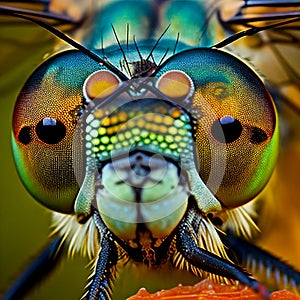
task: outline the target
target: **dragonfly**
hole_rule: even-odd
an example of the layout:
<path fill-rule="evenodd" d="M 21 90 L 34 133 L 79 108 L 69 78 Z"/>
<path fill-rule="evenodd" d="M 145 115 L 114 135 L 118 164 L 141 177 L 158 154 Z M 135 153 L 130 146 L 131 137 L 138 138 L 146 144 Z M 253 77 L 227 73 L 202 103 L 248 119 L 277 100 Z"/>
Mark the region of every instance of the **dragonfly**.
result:
<path fill-rule="evenodd" d="M 230 260 L 245 264 L 244 252 L 253 252 L 254 257 L 250 257 L 249 271 L 257 271 L 254 265 L 264 260 L 266 272 L 279 273 L 278 283 L 289 285 L 296 289 L 299 274 L 291 268 L 240 239 L 228 239 L 233 233 L 249 238 L 257 228 L 251 217 L 255 218 L 252 199 L 259 195 L 269 179 L 275 164 L 278 141 L 278 120 L 273 102 L 257 70 L 238 59 L 231 49 L 240 36 L 256 35 L 247 39 L 259 53 L 261 45 L 269 48 L 288 78 L 279 82 L 270 75 L 266 84 L 274 97 L 296 112 L 299 106 L 289 91 L 297 86 L 299 76 L 287 59 L 273 48 L 273 44 L 292 45 L 291 51 L 299 50 L 297 35 L 297 1 L 264 2 L 252 1 L 243 2 L 232 12 L 228 3 L 204 3 L 192 1 L 134 2 L 129 6 L 123 1 L 108 3 L 91 10 L 87 7 L 88 20 L 86 26 L 77 25 L 85 10 L 81 2 L 77 11 L 74 3 L 68 17 L 55 13 L 3 9 L 2 13 L 29 18 L 46 28 L 76 49 L 49 59 L 34 73 L 17 100 L 14 116 L 14 128 L 19 131 L 13 143 L 16 165 L 23 181 L 30 193 L 44 205 L 59 213 L 54 213 L 55 233 L 62 236 L 63 242 L 58 238 L 45 250 L 48 254 L 53 246 L 55 254 L 62 242 L 71 254 L 82 251 L 93 260 L 105 263 L 105 256 L 98 254 L 100 242 L 102 254 L 109 247 L 107 262 L 115 262 L 102 273 L 97 269 L 102 266 L 96 262 L 85 296 L 91 299 L 109 299 L 115 265 L 133 260 L 145 265 L 164 265 L 168 258 L 175 267 L 190 270 L 199 276 L 208 276 L 228 283 L 239 280 L 267 296 L 263 286 Z M 51 178 L 55 184 L 54 194 L 47 195 L 38 185 L 46 188 L 47 184 L 28 180 L 26 173 L 29 162 L 19 157 L 24 154 L 22 148 L 37 136 L 51 150 L 65 138 L 65 124 L 56 121 L 56 112 L 62 108 L 65 115 L 66 105 L 48 103 L 46 98 L 57 99 L 62 87 L 49 88 L 48 77 L 45 85 L 49 90 L 34 104 L 35 95 L 28 93 L 28 86 L 32 88 L 45 68 L 62 67 L 68 64 L 76 70 L 68 75 L 68 85 L 76 84 L 76 74 L 81 74 L 80 92 L 71 90 L 71 98 L 67 113 L 70 119 L 67 129 L 73 128 L 74 136 L 69 144 L 69 158 L 75 165 L 64 169 L 65 161 L 59 161 L 59 172 L 72 171 Z M 117 200 L 108 193 L 126 193 L 126 187 L 135 185 L 135 198 L 141 199 L 139 182 L 142 172 L 147 173 L 147 179 L 152 168 L 154 176 L 149 187 L 150 196 L 158 192 L 152 182 L 159 184 L 159 190 L 171 183 L 171 190 L 159 207 L 164 215 L 150 214 L 150 221 L 144 221 L 152 206 L 131 209 L 138 212 L 133 221 L 129 212 L 116 213 L 121 207 L 110 206 Z M 217 106 L 221 99 L 229 97 L 225 77 L 220 76 L 224 71 L 238 86 L 238 92 L 232 87 L 234 94 L 251 94 L 255 86 L 264 99 L 263 104 L 247 104 L 239 97 L 234 108 L 229 107 L 223 112 Z M 255 156 L 259 165 L 247 177 L 239 175 L 245 167 L 239 164 L 252 151 L 233 144 L 250 133 L 252 147 L 262 144 L 265 150 Z M 35 125 L 36 131 L 33 138 L 30 125 L 24 127 L 24 107 L 27 100 L 31 103 L 29 119 L 34 108 L 52 109 Z M 57 123 L 60 134 L 57 140 L 47 140 L 49 135 L 43 128 Z M 76 29 L 73 40 L 54 27 L 73 24 Z M 117 129 L 104 124 L 115 122 L 116 118 L 126 118 L 130 114 L 134 116 Z M 67 197 L 60 199 L 61 185 L 65 176 L 68 181 Z M 39 155 L 37 171 L 41 173 L 46 154 Z M 115 130 L 112 141 L 107 142 L 107 129 Z M 180 206 L 171 207 L 171 202 L 178 193 Z M 249 46 L 241 43 L 235 48 L 245 53 Z M 235 258 L 226 252 L 223 244 L 234 249 Z M 96 87 L 100 84 L 108 86 L 106 95 Z M 187 247 L 202 252 L 191 257 Z M 94 136 L 92 128 L 96 125 L 102 136 Z M 199 258 L 205 256 L 210 261 L 200 266 Z M 217 160 L 218 168 L 211 173 L 209 167 Z M 136 224 L 127 231 L 122 229 L 127 223 Z M 81 139 L 83 131 L 93 142 Z M 49 26 L 43 21 L 46 17 L 54 22 Z M 111 178 L 123 179 L 111 186 Z M 30 94 L 30 101 L 22 98 L 24 94 Z M 167 128 L 164 124 L 172 128 L 166 140 Z M 161 220 L 165 220 L 169 227 L 163 228 Z M 208 82 L 200 82 L 207 76 L 212 79 Z M 249 156 L 248 164 L 253 165 L 253 157 Z M 261 172 L 260 183 L 254 178 Z M 35 281 L 26 276 L 27 284 Z M 43 180 L 49 180 L 49 175 L 43 174 Z M 148 227 L 151 222 L 155 225 L 151 231 Z M 35 12 L 38 18 L 27 16 Z M 203 22 L 199 24 L 199 15 L 203 16 Z M 174 143 L 173 135 L 181 139 Z M 159 154 L 151 160 L 149 154 Z M 132 177 L 126 177 L 135 167 Z M 74 143 L 73 138 L 86 144 Z M 184 10 L 182 19 L 177 13 Z M 258 7 L 261 12 L 259 16 L 255 14 Z M 287 274 L 279 274 L 282 267 Z M 127 238 L 134 232 L 136 238 Z M 74 99 L 79 92 L 80 101 Z M 145 127 L 143 133 L 135 131 Z M 97 237 L 86 240 L 91 234 Z M 197 72 L 193 72 L 195 60 Z M 96 148 L 100 144 L 109 147 Z M 129 151 L 128 140 L 133 148 Z M 218 101 L 211 99 L 212 93 Z M 165 150 L 169 142 L 170 151 Z M 84 165 L 75 164 L 82 160 Z M 254 94 L 251 103 L 258 96 Z M 203 126 L 198 120 L 205 120 Z M 219 71 L 224 63 L 226 68 Z M 62 158 L 56 154 L 55 159 Z M 98 115 L 106 111 L 106 115 Z"/>

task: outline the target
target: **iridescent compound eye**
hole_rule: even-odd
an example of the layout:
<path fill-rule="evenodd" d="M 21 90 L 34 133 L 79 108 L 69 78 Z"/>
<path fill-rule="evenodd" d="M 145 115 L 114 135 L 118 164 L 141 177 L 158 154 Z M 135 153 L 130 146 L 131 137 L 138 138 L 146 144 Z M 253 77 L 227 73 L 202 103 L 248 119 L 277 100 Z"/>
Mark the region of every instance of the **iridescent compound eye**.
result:
<path fill-rule="evenodd" d="M 278 134 L 277 113 L 272 99 L 258 75 L 244 63 L 235 57 L 223 51 L 208 49 L 196 49 L 185 51 L 175 55 L 165 62 L 156 76 L 160 78 L 176 72 L 185 73 L 187 78 L 191 79 L 194 90 L 190 100 L 190 105 L 187 109 L 195 119 L 194 133 L 199 171 L 200 175 L 209 188 L 213 191 L 224 206 L 230 208 L 239 206 L 253 199 L 264 187 L 271 175 L 276 162 L 278 149 Z"/>
<path fill-rule="evenodd" d="M 89 94 L 101 95 L 101 89 L 107 92 L 107 86 L 116 88 L 118 81 L 115 76 L 107 71 L 101 71 L 99 65 L 85 55 L 77 51 L 67 51 L 54 56 L 46 61 L 33 73 L 24 86 L 17 100 L 14 111 L 13 124 L 13 151 L 16 164 L 20 177 L 28 190 L 40 203 L 53 210 L 68 213 L 73 211 L 74 200 L 78 191 L 79 187 L 73 171 L 72 150 L 73 137 L 83 103 L 83 95 L 82 88 L 85 81 L 91 74 L 102 75 L 102 85 L 99 85 L 99 80 L 90 80 L 90 83 L 94 81 L 97 83 L 88 87 Z"/>

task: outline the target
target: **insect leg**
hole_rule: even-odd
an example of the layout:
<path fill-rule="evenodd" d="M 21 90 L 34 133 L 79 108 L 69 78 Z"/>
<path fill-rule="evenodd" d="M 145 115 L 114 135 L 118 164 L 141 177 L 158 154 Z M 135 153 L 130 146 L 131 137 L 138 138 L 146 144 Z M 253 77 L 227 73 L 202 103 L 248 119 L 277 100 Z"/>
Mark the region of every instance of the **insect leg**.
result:
<path fill-rule="evenodd" d="M 98 256 L 92 277 L 92 281 L 90 283 L 88 287 L 88 293 L 82 298 L 92 300 L 107 300 L 111 299 L 111 292 L 112 294 L 111 286 L 115 273 L 115 267 L 117 263 L 118 259 L 118 251 L 112 235 L 102 221 L 99 214 L 96 210 L 93 210 L 92 215 L 99 234 L 100 240 L 100 248 Z"/>
<path fill-rule="evenodd" d="M 59 260 L 64 252 L 63 249 L 62 238 L 56 238 L 34 261 L 20 276 L 13 285 L 7 292 L 4 296 L 2 300 L 12 300 L 23 299 L 26 294 L 35 286 L 49 275 L 55 268 Z"/>
<path fill-rule="evenodd" d="M 266 282 L 272 282 L 272 278 L 274 280 L 273 284 L 275 289 L 282 288 L 280 289 L 289 287 L 299 292 L 300 288 L 300 273 L 293 268 L 276 257 L 252 244 L 246 241 L 240 239 L 230 234 L 222 237 L 222 239 L 228 248 L 233 249 L 235 255 L 239 263 L 245 266 L 250 270 L 255 273 L 262 274 L 262 280 L 266 280 Z"/>
<path fill-rule="evenodd" d="M 230 279 L 237 280 L 246 285 L 250 287 L 257 292 L 263 296 L 267 299 L 269 297 L 269 293 L 267 289 L 255 279 L 245 270 L 241 267 L 230 262 L 208 251 L 197 246 L 197 245 L 192 234 L 192 228 L 190 228 L 185 217 L 179 225 L 176 237 L 177 249 L 187 262 L 191 264 L 191 265 L 204 271 Z"/>

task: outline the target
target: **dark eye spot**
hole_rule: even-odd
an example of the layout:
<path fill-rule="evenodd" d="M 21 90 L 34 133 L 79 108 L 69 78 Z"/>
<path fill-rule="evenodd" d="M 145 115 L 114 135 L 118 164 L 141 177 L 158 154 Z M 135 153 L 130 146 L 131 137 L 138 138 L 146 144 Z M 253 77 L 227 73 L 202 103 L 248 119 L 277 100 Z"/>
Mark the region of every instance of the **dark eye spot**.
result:
<path fill-rule="evenodd" d="M 229 143 L 233 142 L 239 138 L 242 132 L 242 126 L 239 120 L 236 119 L 230 116 L 224 116 L 213 123 L 211 130 L 211 132 L 214 138 L 218 141 L 224 143 L 224 142 Z"/>
<path fill-rule="evenodd" d="M 255 144 L 259 144 L 267 140 L 268 138 L 268 137 L 265 131 L 257 127 L 253 127 L 252 129 L 251 127 L 251 134 L 250 139 L 251 143 Z"/>
<path fill-rule="evenodd" d="M 39 139 L 45 143 L 50 144 L 56 144 L 62 140 L 65 137 L 66 133 L 66 129 L 64 125 L 61 121 L 56 120 L 48 117 L 43 119 L 37 124 L 36 129 L 36 133 Z"/>
<path fill-rule="evenodd" d="M 24 126 L 20 131 L 18 135 L 18 141 L 25 145 L 29 144 L 32 140 L 31 132 L 31 128 L 28 126 Z"/>

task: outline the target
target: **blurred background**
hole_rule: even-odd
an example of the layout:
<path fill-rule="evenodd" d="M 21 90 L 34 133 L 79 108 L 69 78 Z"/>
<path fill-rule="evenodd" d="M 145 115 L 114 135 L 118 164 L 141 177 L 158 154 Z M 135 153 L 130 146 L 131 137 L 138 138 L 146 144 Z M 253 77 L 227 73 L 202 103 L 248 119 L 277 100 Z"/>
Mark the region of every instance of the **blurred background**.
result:
<path fill-rule="evenodd" d="M 12 18 L 1 17 L 0 28 L 0 41 L 1 45 L 0 66 L 0 185 L 0 295 L 12 284 L 19 273 L 47 243 L 47 238 L 50 232 L 51 212 L 40 205 L 28 194 L 18 177 L 14 164 L 10 145 L 12 116 L 15 99 L 27 78 L 49 52 L 53 49 L 55 41 L 52 36 L 37 26 Z M 261 198 L 266 201 L 260 213 L 261 236 L 255 241 L 261 246 L 282 258 L 296 268 L 300 269 L 300 168 L 300 116 L 295 109 L 284 104 L 279 101 L 279 112 L 281 120 L 282 142 L 278 164 L 273 177 Z M 27 299 L 57 299 L 57 291 L 59 291 L 59 299 L 79 299 L 86 283 L 86 279 L 89 273 L 87 266 L 88 261 L 76 255 L 73 259 L 65 260 L 50 278 Z M 300 101 L 299 90 L 290 88 L 286 93 L 293 99 Z M 264 67 L 264 59 L 259 60 L 260 54 L 246 53 L 245 57 L 256 56 L 257 62 L 252 63 Z M 143 278 L 127 278 L 123 276 L 120 284 L 125 286 L 129 282 Z M 298 60 L 300 52 L 299 43 L 292 55 Z M 243 54 L 243 45 L 238 51 Z M 186 278 L 187 283 L 195 280 Z M 275 71 L 271 72 L 273 76 L 277 76 Z"/>
<path fill-rule="evenodd" d="M 37 26 L 12 18 L 1 18 L 0 29 L 1 52 L 0 61 L 1 74 L 0 83 L 1 106 L 0 113 L 1 142 L 0 159 L 0 184 L 1 188 L 0 207 L 0 293 L 7 289 L 14 281 L 18 274 L 47 243 L 47 238 L 50 232 L 51 213 L 46 209 L 33 200 L 22 185 L 15 168 L 11 150 L 11 130 L 12 116 L 15 100 L 22 86 L 29 75 L 42 61 L 44 56 L 53 48 L 54 41 L 53 37 Z M 59 290 L 61 294 L 61 299 L 78 299 L 83 289 L 88 271 L 85 266 L 87 262 L 75 257 L 75 261 L 68 261 L 57 270 L 55 274 L 40 291 L 32 294 L 29 299 L 55 299 Z M 63 278 L 72 278 L 72 280 L 64 280 Z M 82 265 L 77 269 L 75 264 Z"/>

